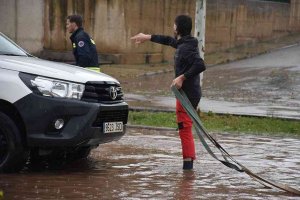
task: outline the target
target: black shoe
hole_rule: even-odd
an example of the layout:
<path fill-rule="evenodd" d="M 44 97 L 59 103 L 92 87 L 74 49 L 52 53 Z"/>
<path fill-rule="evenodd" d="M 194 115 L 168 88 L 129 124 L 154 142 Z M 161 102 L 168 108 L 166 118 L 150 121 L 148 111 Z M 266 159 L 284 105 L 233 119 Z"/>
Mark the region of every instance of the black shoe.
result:
<path fill-rule="evenodd" d="M 193 160 L 191 161 L 184 161 L 183 164 L 183 169 L 186 170 L 192 170 L 193 168 Z"/>

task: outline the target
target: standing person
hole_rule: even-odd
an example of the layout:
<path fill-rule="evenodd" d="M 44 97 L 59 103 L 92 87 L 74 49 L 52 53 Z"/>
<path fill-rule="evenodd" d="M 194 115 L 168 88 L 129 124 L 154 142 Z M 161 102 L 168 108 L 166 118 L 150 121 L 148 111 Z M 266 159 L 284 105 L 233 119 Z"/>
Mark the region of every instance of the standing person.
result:
<path fill-rule="evenodd" d="M 76 65 L 82 67 L 98 67 L 99 65 L 98 61 L 98 57 L 95 43 L 90 37 L 84 30 L 82 26 L 83 18 L 79 15 L 71 15 L 67 17 L 66 26 L 68 32 L 72 34 L 70 37 L 73 47 L 73 53 L 76 61 Z"/>
<path fill-rule="evenodd" d="M 138 44 L 146 41 L 150 41 L 161 44 L 170 46 L 176 49 L 174 60 L 175 78 L 172 83 L 176 88 L 181 89 L 185 92 L 192 105 L 196 109 L 201 97 L 200 77 L 200 73 L 206 69 L 205 65 L 199 54 L 198 43 L 197 39 L 191 36 L 192 24 L 192 18 L 186 15 L 180 15 L 176 17 L 174 25 L 174 37 L 159 35 L 152 35 L 140 33 L 130 38 Z M 183 164 L 183 169 L 193 169 L 193 162 L 196 158 L 194 140 L 192 133 L 192 121 L 178 100 L 176 100 L 176 114 L 182 148 Z"/>

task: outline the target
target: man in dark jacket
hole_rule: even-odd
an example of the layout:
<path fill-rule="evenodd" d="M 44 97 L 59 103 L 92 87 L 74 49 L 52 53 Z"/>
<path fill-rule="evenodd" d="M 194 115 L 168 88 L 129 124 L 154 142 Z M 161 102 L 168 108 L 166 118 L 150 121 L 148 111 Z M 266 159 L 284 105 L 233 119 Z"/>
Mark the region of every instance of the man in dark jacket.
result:
<path fill-rule="evenodd" d="M 66 27 L 68 32 L 72 34 L 70 38 L 73 46 L 73 53 L 76 61 L 76 65 L 78 66 L 85 67 L 98 67 L 99 65 L 98 61 L 98 57 L 95 43 L 90 37 L 84 30 L 82 27 L 82 17 L 79 15 L 71 15 L 67 17 Z"/>
<path fill-rule="evenodd" d="M 191 36 L 192 24 L 192 19 L 186 15 L 180 15 L 175 18 L 174 31 L 175 38 L 169 36 L 157 35 L 151 35 L 140 33 L 130 38 L 137 43 L 142 43 L 149 40 L 153 42 L 165 45 L 168 45 L 176 49 L 174 58 L 175 78 L 172 83 L 178 89 L 182 88 L 185 93 L 192 104 L 194 108 L 196 108 L 201 98 L 200 75 L 206 68 L 204 63 L 199 54 L 198 43 L 197 39 Z M 182 147 L 183 163 L 183 169 L 193 169 L 193 160 L 195 160 L 195 147 L 192 132 L 192 121 L 178 100 L 176 102 L 176 112 L 177 120 Z"/>

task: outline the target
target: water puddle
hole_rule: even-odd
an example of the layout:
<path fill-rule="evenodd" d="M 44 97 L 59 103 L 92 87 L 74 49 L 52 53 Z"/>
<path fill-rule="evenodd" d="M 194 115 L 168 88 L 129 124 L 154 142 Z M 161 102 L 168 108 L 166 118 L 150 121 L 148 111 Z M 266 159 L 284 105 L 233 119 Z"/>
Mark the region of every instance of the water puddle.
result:
<path fill-rule="evenodd" d="M 118 141 L 102 145 L 92 151 L 88 159 L 66 164 L 62 166 L 36 169 L 30 168 L 30 163 L 21 173 L 11 174 L 0 174 L 0 188 L 4 193 L 4 199 L 120 199 L 249 199 L 300 199 L 300 197 L 296 197 L 276 189 L 267 189 L 243 173 L 237 172 L 224 166 L 209 156 L 201 145 L 198 139 L 196 139 L 196 149 L 198 158 L 195 163 L 194 171 L 183 172 L 182 167 L 180 141 L 176 131 L 162 131 L 135 129 L 129 128 L 128 134 Z M 258 174 L 266 178 L 295 187 L 300 187 L 300 140 L 296 138 L 286 138 L 245 135 L 222 134 L 214 133 L 213 135 L 234 158 Z"/>

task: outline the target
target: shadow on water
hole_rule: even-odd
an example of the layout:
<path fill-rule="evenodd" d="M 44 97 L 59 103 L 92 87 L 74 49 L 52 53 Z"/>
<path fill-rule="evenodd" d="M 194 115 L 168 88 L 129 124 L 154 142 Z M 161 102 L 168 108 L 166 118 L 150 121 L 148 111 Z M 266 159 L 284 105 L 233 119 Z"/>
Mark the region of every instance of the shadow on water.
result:
<path fill-rule="evenodd" d="M 26 173 L 45 172 L 66 171 L 74 171 L 72 172 L 91 170 L 96 167 L 96 164 L 94 160 L 90 159 L 83 159 L 75 161 L 70 161 L 65 159 L 53 160 L 43 159 L 38 162 L 32 162 L 28 161 L 28 162 L 22 171 L 22 173 Z M 97 165 L 97 169 L 101 166 Z"/>

